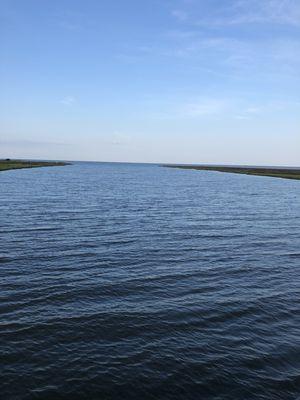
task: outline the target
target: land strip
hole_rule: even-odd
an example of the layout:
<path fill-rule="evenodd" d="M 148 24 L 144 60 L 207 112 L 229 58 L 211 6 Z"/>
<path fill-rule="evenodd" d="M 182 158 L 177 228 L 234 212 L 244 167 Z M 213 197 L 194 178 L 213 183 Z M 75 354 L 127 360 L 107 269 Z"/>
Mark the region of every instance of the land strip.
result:
<path fill-rule="evenodd" d="M 63 166 L 68 165 L 71 163 L 61 162 L 40 161 L 20 160 L 13 160 L 9 159 L 3 160 L 4 159 L 0 160 L 0 171 L 10 170 L 14 169 L 33 168 L 42 167 L 59 166 Z"/>
<path fill-rule="evenodd" d="M 234 173 L 252 175 L 264 176 L 281 178 L 290 179 L 295 179 L 300 180 L 300 168 L 294 168 L 256 167 L 246 167 L 224 166 L 212 166 L 190 165 L 185 165 L 165 164 L 164 167 L 186 169 L 202 170 L 209 171 L 213 171 L 229 173 Z"/>

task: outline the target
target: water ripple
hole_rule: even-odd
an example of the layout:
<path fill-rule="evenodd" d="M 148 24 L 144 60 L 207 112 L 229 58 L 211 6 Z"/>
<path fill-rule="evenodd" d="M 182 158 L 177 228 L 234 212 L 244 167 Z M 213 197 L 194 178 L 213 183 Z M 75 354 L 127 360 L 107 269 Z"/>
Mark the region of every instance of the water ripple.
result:
<path fill-rule="evenodd" d="M 112 399 L 253 400 L 295 400 L 300 398 L 300 272 L 299 268 L 300 228 L 299 203 L 300 187 L 298 182 L 271 178 L 169 169 L 148 165 L 77 163 L 69 167 L 0 173 L 0 326 L 1 400 Z"/>

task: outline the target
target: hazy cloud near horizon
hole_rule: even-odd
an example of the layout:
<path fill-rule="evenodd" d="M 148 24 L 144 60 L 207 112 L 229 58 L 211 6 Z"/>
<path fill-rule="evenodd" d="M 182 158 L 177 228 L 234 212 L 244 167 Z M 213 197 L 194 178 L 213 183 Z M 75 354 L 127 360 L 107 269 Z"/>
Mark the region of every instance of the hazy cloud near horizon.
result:
<path fill-rule="evenodd" d="M 0 15 L 3 22 L 1 43 L 2 63 L 0 71 L 1 90 L 0 99 L 0 157 L 145 162 L 214 163 L 300 165 L 300 2 L 295 0 L 176 0 L 169 2 L 156 0 L 98 1 L 74 2 L 70 0 L 53 0 L 49 2 L 3 0 Z"/>

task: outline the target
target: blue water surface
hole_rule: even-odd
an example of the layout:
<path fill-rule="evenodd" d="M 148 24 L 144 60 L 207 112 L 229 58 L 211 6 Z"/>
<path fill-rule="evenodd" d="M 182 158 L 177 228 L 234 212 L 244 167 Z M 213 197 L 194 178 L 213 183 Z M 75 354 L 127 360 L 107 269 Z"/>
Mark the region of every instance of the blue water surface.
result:
<path fill-rule="evenodd" d="M 98 163 L 75 163 L 70 166 L 18 170 L 0 172 L 0 397 L 5 400 L 54 399 L 91 400 L 120 399 L 245 400 L 249 399 L 296 400 L 300 397 L 300 181 L 203 171 L 170 169 L 155 165 Z"/>

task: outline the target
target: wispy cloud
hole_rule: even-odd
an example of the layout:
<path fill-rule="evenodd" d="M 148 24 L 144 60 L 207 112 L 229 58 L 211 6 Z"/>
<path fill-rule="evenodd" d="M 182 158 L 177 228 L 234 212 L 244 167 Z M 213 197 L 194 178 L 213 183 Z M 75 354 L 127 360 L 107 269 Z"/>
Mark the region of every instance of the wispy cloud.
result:
<path fill-rule="evenodd" d="M 180 117 L 209 118 L 218 118 L 219 116 L 243 120 L 248 120 L 262 117 L 266 115 L 274 114 L 278 115 L 281 113 L 286 113 L 287 111 L 296 112 L 299 107 L 299 103 L 296 101 L 292 102 L 288 101 L 269 101 L 267 100 L 259 102 L 243 98 L 240 94 L 233 97 L 223 98 L 201 97 L 182 103 L 179 108 L 179 112 L 173 113 Z"/>
<path fill-rule="evenodd" d="M 223 113 L 231 108 L 232 104 L 230 100 L 218 99 L 213 99 L 209 98 L 205 99 L 203 98 L 186 104 L 182 107 L 181 111 L 181 115 L 185 117 L 193 117 L 214 116 Z"/>
<path fill-rule="evenodd" d="M 66 106 L 72 106 L 76 101 L 75 97 L 71 96 L 68 96 L 64 97 L 64 98 L 60 100 L 60 103 Z"/>
<path fill-rule="evenodd" d="M 189 59 L 203 68 L 207 66 L 213 67 L 213 70 L 221 72 L 225 74 L 229 72 L 234 73 L 236 78 L 241 74 L 245 77 L 246 71 L 254 73 L 247 78 L 259 79 L 263 76 L 269 78 L 273 76 L 292 77 L 297 80 L 299 76 L 300 60 L 300 42 L 294 39 L 288 38 L 268 38 L 256 39 L 231 36 L 213 36 L 208 33 L 205 35 L 195 32 L 182 32 L 178 31 L 168 35 L 170 42 L 165 51 L 165 55 L 170 56 Z"/>
<path fill-rule="evenodd" d="M 112 145 L 117 146 L 121 146 L 128 145 L 131 141 L 131 140 L 130 136 L 126 135 L 117 131 L 113 133 L 107 142 Z"/>
<path fill-rule="evenodd" d="M 189 2 L 182 0 L 181 7 L 178 11 L 178 14 L 171 14 L 180 21 L 182 16 L 189 16 L 189 23 L 196 25 L 201 25 L 220 26 L 244 24 L 258 24 L 265 23 L 300 26 L 300 4 L 299 0 L 230 0 L 223 3 L 217 2 L 210 7 L 205 7 L 202 2 Z"/>
<path fill-rule="evenodd" d="M 295 25 L 300 25 L 300 5 L 299 0 L 251 0 L 253 1 L 245 0 L 239 0 L 233 5 L 236 12 L 235 16 L 227 21 L 232 24 L 241 24 L 264 23 L 286 24 Z"/>

